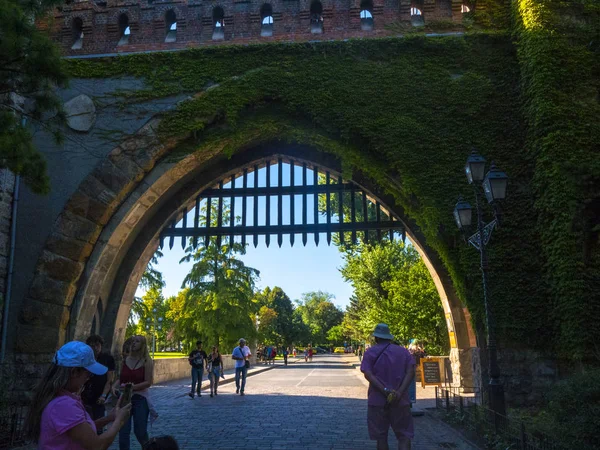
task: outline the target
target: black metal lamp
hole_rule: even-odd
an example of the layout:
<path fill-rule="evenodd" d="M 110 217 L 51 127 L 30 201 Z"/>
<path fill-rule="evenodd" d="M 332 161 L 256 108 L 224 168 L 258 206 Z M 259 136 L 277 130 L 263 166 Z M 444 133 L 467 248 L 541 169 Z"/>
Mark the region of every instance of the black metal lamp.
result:
<path fill-rule="evenodd" d="M 489 203 L 492 203 L 497 200 L 503 200 L 506 196 L 508 177 L 505 173 L 497 168 L 493 162 L 487 174 L 483 183 L 484 192 Z"/>
<path fill-rule="evenodd" d="M 474 182 L 481 182 L 484 180 L 485 170 L 485 165 L 486 161 L 484 157 L 478 154 L 474 148 L 471 154 L 468 158 L 466 162 L 465 169 L 465 173 L 467 177 L 469 184 L 471 184 Z"/>
<path fill-rule="evenodd" d="M 471 205 L 467 202 L 459 198 L 454 210 L 454 217 L 458 228 L 462 230 L 470 226 L 472 222 L 472 209 Z"/>

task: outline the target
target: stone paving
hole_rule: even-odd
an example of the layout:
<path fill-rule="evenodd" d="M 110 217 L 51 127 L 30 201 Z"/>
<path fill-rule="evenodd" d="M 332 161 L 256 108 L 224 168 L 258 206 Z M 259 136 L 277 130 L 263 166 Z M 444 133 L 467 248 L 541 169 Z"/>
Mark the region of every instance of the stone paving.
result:
<path fill-rule="evenodd" d="M 352 450 L 375 449 L 374 443 L 368 439 L 366 423 L 366 403 L 367 385 L 359 371 L 354 368 L 351 357 L 339 355 L 318 355 L 311 363 L 297 362 L 286 367 L 279 365 L 270 370 L 247 378 L 246 396 L 235 395 L 235 386 L 232 382 L 219 387 L 219 396 L 212 398 L 204 391 L 201 398 L 190 399 L 187 395 L 191 385 L 186 381 L 174 382 L 152 388 L 152 396 L 160 416 L 151 429 L 151 435 L 171 434 L 177 439 L 181 449 L 345 449 Z M 413 450 L 430 450 L 446 448 L 465 450 L 477 449 L 465 441 L 451 428 L 426 414 L 415 418 L 416 437 L 413 443 Z M 390 432 L 390 448 L 395 448 L 394 437 Z M 140 449 L 135 441 L 131 448 Z M 115 443 L 110 449 L 119 448 Z"/>

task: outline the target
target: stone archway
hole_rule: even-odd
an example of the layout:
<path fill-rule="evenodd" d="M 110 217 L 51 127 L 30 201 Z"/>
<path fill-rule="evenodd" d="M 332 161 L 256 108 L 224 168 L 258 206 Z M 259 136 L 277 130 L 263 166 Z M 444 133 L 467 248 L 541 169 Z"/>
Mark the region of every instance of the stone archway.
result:
<path fill-rule="evenodd" d="M 175 158 L 166 157 L 180 147 L 189 143 L 188 136 L 168 141 L 161 141 L 155 132 L 161 119 L 154 119 L 141 129 L 138 134 L 115 148 L 81 184 L 62 212 L 39 260 L 34 278 L 17 325 L 16 354 L 51 353 L 67 339 L 83 339 L 90 331 L 100 297 L 106 301 L 100 330 L 115 351 L 123 340 L 132 299 L 142 274 L 158 243 L 158 233 L 195 195 L 232 171 L 261 158 L 282 152 L 280 144 L 274 145 L 271 132 L 264 135 L 258 132 L 230 158 L 218 145 Z M 394 199 L 382 187 L 371 181 L 368 173 L 357 172 L 353 180 L 384 201 L 405 224 L 408 236 L 422 255 L 438 289 L 454 341 L 451 357 L 455 374 L 462 386 L 471 387 L 478 383 L 473 368 L 478 366 L 478 354 L 465 312 L 452 285 L 449 275 L 438 257 L 426 244 L 416 225 L 395 204 Z M 321 152 L 317 142 L 330 139 L 320 134 L 319 139 L 304 143 L 284 144 L 285 152 L 295 158 L 309 160 L 339 172 L 344 160 L 331 154 Z"/>

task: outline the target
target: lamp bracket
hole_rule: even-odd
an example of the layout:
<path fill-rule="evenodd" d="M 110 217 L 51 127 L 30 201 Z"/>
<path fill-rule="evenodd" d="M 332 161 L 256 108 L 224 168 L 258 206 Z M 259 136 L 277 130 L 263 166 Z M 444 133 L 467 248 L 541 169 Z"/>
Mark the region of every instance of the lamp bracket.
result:
<path fill-rule="evenodd" d="M 487 245 L 491 237 L 493 229 L 497 226 L 497 220 L 495 219 L 485 225 L 482 231 L 483 239 L 481 237 L 479 231 L 474 234 L 468 238 L 468 242 L 474 246 L 478 251 L 480 250 L 482 245 L 482 241 L 484 246 Z"/>

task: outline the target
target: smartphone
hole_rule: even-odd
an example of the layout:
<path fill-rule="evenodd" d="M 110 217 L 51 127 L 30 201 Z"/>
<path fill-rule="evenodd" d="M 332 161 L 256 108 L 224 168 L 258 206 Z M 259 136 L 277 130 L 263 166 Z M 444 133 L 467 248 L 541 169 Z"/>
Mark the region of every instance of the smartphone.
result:
<path fill-rule="evenodd" d="M 131 403 L 132 392 L 132 388 L 133 384 L 129 383 L 127 384 L 126 384 L 121 395 L 120 405 L 123 407 Z"/>

